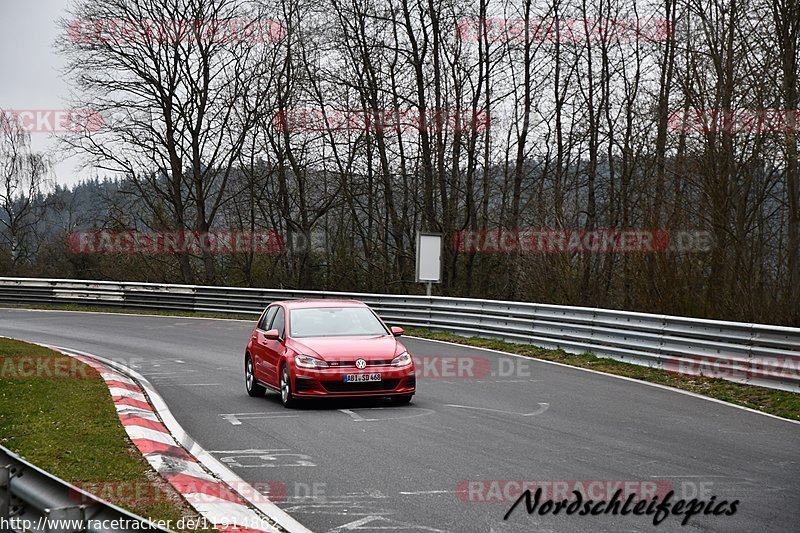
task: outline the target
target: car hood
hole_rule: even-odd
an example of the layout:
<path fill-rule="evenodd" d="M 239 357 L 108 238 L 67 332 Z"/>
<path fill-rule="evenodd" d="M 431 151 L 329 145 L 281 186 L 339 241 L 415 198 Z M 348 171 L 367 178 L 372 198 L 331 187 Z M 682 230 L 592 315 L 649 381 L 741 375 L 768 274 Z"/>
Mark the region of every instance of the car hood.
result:
<path fill-rule="evenodd" d="M 382 360 L 391 359 L 405 350 L 394 336 L 385 335 L 384 336 L 334 337 L 320 337 L 292 339 L 295 348 L 298 352 L 321 358 L 328 361 L 349 361 L 361 358 L 368 360 Z"/>

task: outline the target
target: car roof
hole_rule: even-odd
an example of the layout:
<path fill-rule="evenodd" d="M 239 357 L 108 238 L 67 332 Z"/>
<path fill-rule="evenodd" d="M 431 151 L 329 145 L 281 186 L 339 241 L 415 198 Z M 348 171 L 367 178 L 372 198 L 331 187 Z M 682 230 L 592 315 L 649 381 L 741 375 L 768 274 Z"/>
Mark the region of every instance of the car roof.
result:
<path fill-rule="evenodd" d="M 281 304 L 288 309 L 314 308 L 327 307 L 367 307 L 367 305 L 361 301 L 350 299 L 302 299 L 298 300 L 288 300 L 273 302 L 274 303 Z"/>

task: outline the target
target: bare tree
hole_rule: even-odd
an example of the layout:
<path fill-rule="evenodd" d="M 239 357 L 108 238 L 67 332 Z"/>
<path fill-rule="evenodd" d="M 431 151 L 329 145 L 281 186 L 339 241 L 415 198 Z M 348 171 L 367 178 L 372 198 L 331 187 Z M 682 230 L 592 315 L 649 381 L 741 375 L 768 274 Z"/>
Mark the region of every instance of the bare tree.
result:
<path fill-rule="evenodd" d="M 44 190 L 49 164 L 42 154 L 32 152 L 30 146 L 30 135 L 16 116 L 0 108 L 0 168 L 2 172 L 0 187 L 0 241 L 9 254 L 13 267 L 29 260 L 35 255 L 39 244 L 37 237 L 37 226 L 41 223 L 40 216 L 45 207 Z"/>
<path fill-rule="evenodd" d="M 60 41 L 60 49 L 68 63 L 68 71 L 79 91 L 80 105 L 101 113 L 107 120 L 104 128 L 67 138 L 72 148 L 97 167 L 122 174 L 130 179 L 139 198 L 149 206 L 156 228 L 207 232 L 212 226 L 221 207 L 229 199 L 228 183 L 240 156 L 248 132 L 254 127 L 269 88 L 270 77 L 262 60 L 274 30 L 254 7 L 242 0 L 108 0 L 101 2 L 79 1 L 72 10 L 72 19 L 63 22 L 66 35 Z M 216 280 L 213 258 L 206 252 L 202 258 L 207 283 Z M 181 255 L 180 264 L 184 279 L 191 282 L 194 276 L 187 256 Z"/>

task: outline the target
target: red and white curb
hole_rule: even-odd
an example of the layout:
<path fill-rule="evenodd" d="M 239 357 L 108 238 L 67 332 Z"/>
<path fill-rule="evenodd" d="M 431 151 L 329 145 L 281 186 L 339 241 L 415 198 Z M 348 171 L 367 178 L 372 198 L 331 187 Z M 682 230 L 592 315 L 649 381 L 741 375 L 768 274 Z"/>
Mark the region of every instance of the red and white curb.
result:
<path fill-rule="evenodd" d="M 191 439 L 175 419 L 161 397 L 144 377 L 122 364 L 85 352 L 48 345 L 43 345 L 77 359 L 96 370 L 108 387 L 121 422 L 131 440 L 155 470 L 221 533 L 312 533 L 308 529 L 275 505 L 264 495 L 234 473 Z"/>

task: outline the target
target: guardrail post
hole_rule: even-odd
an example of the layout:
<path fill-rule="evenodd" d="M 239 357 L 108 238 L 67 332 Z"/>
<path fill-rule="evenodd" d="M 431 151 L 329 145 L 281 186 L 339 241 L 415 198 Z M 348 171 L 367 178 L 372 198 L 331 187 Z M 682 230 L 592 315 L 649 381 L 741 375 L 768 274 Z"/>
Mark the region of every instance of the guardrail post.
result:
<path fill-rule="evenodd" d="M 661 325 L 658 337 L 659 344 L 656 352 L 657 358 L 656 368 L 665 369 L 665 357 L 669 357 L 669 355 L 665 353 L 664 347 L 665 345 L 665 341 L 666 331 L 669 324 L 668 318 L 665 316 L 661 316 Z"/>
<path fill-rule="evenodd" d="M 427 318 L 426 325 L 429 327 L 433 326 L 432 325 L 433 315 L 432 316 L 433 309 L 432 311 L 433 303 L 432 297 L 429 293 L 429 295 L 427 295 Z"/>
<path fill-rule="evenodd" d="M 752 369 L 754 360 L 754 351 L 756 336 L 756 332 L 754 324 L 750 324 L 748 328 L 749 333 L 748 337 L 747 348 L 748 348 L 747 355 L 747 367 Z M 752 373 L 748 375 L 752 378 Z"/>
<path fill-rule="evenodd" d="M 9 520 L 10 516 L 11 499 L 10 482 L 11 475 L 10 471 L 11 465 L 7 464 L 0 467 L 0 519 Z"/>

